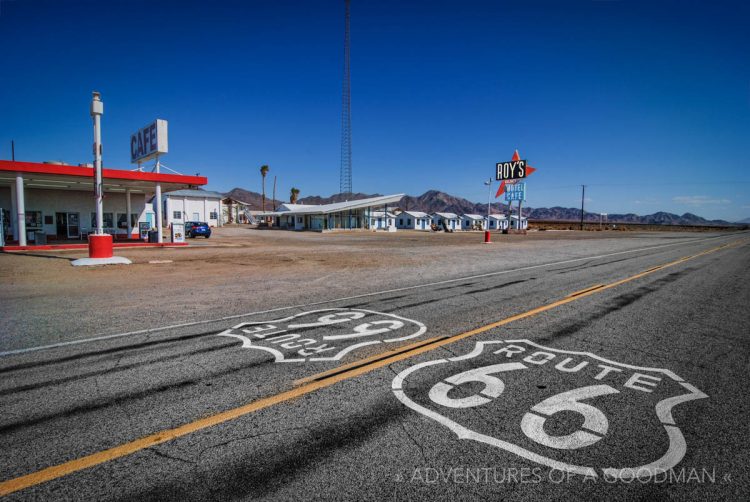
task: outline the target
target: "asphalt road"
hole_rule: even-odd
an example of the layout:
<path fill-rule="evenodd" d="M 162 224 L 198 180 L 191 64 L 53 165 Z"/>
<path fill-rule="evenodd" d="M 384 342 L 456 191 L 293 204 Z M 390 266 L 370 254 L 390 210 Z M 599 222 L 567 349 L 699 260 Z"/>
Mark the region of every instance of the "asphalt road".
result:
<path fill-rule="evenodd" d="M 352 298 L 338 300 L 312 295 L 305 306 L 153 331 L 23 352 L 4 352 L 0 360 L 0 492 L 12 499 L 224 500 L 228 499 L 451 500 L 499 498 L 518 500 L 665 499 L 746 500 L 750 497 L 749 398 L 744 386 L 750 369 L 750 241 L 747 234 L 680 235 L 671 242 L 625 244 L 605 252 L 582 240 L 575 256 L 544 260 L 532 255 L 512 269 L 444 279 L 394 281 L 384 294 L 352 285 Z"/>

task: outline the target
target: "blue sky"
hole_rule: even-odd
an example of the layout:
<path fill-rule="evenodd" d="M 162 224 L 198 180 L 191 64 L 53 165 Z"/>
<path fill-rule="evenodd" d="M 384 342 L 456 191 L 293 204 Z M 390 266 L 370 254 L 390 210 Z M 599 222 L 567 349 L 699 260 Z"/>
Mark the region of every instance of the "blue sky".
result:
<path fill-rule="evenodd" d="M 354 191 L 419 194 L 433 188 L 481 202 L 488 198 L 483 181 L 493 175 L 495 161 L 509 160 L 515 148 L 538 170 L 528 181 L 528 206 L 580 206 L 580 184 L 587 184 L 587 209 L 595 212 L 648 214 L 660 210 L 733 220 L 750 217 L 750 174 L 747 154 L 750 136 L 750 4 L 743 2 L 652 1 L 460 1 L 352 0 L 352 102 Z M 157 117 L 170 121 L 170 153 L 163 159 L 166 166 L 186 174 L 208 175 L 209 188 L 224 191 L 237 186 L 260 192 L 259 165 L 269 164 L 283 198 L 294 185 L 306 195 L 335 193 L 339 186 L 341 87 L 343 56 L 343 0 L 250 2 L 202 1 L 72 1 L 0 0 L 0 47 L 4 47 L 0 73 L 0 158 L 10 158 L 10 139 L 15 139 L 17 160 L 90 162 L 91 128 L 88 106 L 92 89 L 100 91 L 104 100 L 103 135 L 105 165 L 129 169 L 129 134 Z"/>

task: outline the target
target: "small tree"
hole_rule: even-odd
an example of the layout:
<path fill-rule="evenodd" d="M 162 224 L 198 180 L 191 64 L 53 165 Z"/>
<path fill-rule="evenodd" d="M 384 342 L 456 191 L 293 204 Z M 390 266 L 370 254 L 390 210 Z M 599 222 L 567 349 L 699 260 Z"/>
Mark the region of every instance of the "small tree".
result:
<path fill-rule="evenodd" d="M 296 188 L 292 187 L 290 191 L 290 203 L 295 204 L 297 203 L 298 197 L 300 193 L 300 190 Z"/>
<path fill-rule="evenodd" d="M 269 170 L 269 166 L 267 165 L 262 165 L 260 168 L 260 172 L 262 176 L 262 211 L 265 212 L 265 179 L 267 174 Z"/>

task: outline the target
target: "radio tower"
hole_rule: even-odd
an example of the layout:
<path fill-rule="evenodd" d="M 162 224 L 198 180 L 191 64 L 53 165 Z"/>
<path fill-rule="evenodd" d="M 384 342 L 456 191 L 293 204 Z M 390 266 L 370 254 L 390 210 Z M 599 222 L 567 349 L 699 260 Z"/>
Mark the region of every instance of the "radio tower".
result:
<path fill-rule="evenodd" d="M 351 134 L 351 91 L 350 68 L 350 0 L 345 0 L 345 32 L 344 55 L 343 92 L 342 93 L 342 120 L 341 143 L 340 186 L 340 193 L 345 194 L 352 194 L 352 157 Z"/>

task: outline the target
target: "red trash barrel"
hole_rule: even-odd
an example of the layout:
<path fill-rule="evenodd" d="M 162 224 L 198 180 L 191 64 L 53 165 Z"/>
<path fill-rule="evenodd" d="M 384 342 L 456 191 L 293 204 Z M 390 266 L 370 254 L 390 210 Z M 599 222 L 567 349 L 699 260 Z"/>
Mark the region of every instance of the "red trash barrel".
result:
<path fill-rule="evenodd" d="M 89 240 L 89 258 L 109 258 L 113 256 L 113 239 L 111 234 L 89 234 L 88 238 Z"/>
<path fill-rule="evenodd" d="M 490 231 L 486 230 L 484 233 L 484 243 L 490 243 L 491 241 L 490 235 Z"/>

